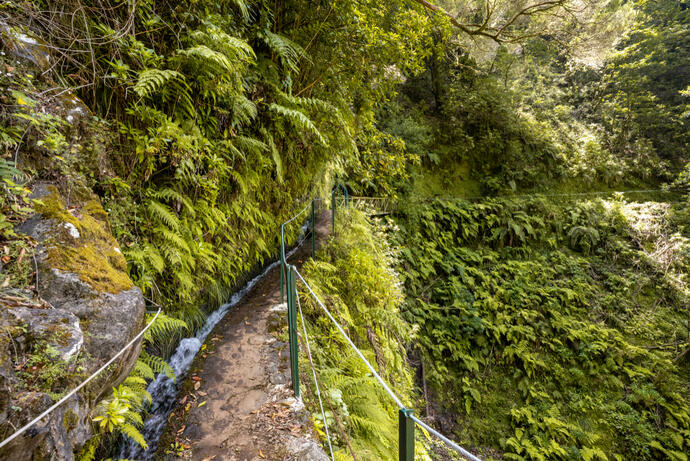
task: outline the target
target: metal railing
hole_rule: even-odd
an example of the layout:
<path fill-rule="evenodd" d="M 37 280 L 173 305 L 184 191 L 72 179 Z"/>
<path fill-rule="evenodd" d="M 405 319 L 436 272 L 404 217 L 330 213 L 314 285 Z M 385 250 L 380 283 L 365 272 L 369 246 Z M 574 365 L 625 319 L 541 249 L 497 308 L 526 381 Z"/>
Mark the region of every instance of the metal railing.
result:
<path fill-rule="evenodd" d="M 375 378 L 398 407 L 399 445 L 399 461 L 413 461 L 415 454 L 415 428 L 417 424 L 465 458 L 472 461 L 481 461 L 481 459 L 460 446 L 416 417 L 413 410 L 405 406 L 403 402 L 394 392 L 357 347 L 321 300 L 314 292 L 310 286 L 294 265 L 288 264 L 285 257 L 285 226 L 291 223 L 307 209 L 309 204 L 304 209 L 287 221 L 281 227 L 281 300 L 284 299 L 284 285 L 287 289 L 287 315 L 292 387 L 297 398 L 301 396 L 299 373 L 299 334 L 297 326 L 297 315 L 302 313 L 297 288 L 297 280 L 301 282 L 309 293 Z M 331 220 L 332 232 L 335 232 L 335 219 L 337 211 L 336 192 L 341 191 L 343 195 L 343 202 L 346 207 L 351 203 L 362 203 L 373 202 L 386 203 L 386 213 L 394 212 L 395 201 L 386 198 L 362 197 L 350 197 L 345 188 L 339 184 L 331 192 L 332 215 Z M 303 316 L 301 315 L 307 354 L 314 377 L 314 381 L 326 431 L 331 456 L 333 460 L 333 451 L 322 402 L 317 375 L 313 364 Z M 315 257 L 315 203 L 316 199 L 311 200 L 312 257 Z"/>

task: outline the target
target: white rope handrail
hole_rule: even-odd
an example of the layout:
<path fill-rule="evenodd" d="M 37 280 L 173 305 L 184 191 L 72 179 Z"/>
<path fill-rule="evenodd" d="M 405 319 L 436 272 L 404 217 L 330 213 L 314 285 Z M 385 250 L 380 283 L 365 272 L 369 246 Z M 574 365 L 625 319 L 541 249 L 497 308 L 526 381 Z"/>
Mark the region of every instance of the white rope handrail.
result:
<path fill-rule="evenodd" d="M 308 202 L 302 210 L 292 217 L 286 221 L 282 224 L 284 226 L 288 225 L 290 223 L 305 212 L 311 204 L 311 201 L 308 201 Z"/>
<path fill-rule="evenodd" d="M 482 461 L 481 459 L 474 455 L 440 433 L 413 415 L 410 415 L 411 419 L 423 428 L 437 437 L 444 442 L 454 450 L 459 453 L 466 458 L 472 461 Z"/>
<path fill-rule="evenodd" d="M 394 394 L 390 388 L 375 370 L 369 362 L 355 345 L 318 297 L 313 291 L 309 285 L 296 268 L 295 272 L 304 284 L 313 297 L 331 320 L 340 332 L 374 376 L 384 388 L 400 409 L 406 408 L 400 399 Z"/>
<path fill-rule="evenodd" d="M 308 357 L 311 367 L 314 381 L 316 388 L 317 395 L 323 419 L 324 426 L 328 442 L 329 449 L 332 461 L 334 461 L 333 451 L 325 413 L 323 406 L 318 382 L 311 355 L 309 339 L 307 334 L 306 325 L 302 311 L 299 296 L 296 296 L 301 319 Z"/>
<path fill-rule="evenodd" d="M 110 365 L 130 347 L 143 336 L 143 335 L 153 324 L 161 312 L 160 306 L 153 319 L 126 345 L 122 349 L 100 368 L 70 392 L 53 405 L 31 421 L 21 428 L 13 433 L 10 437 L 0 442 L 0 448 L 4 447 L 17 437 L 53 411 L 65 402 L 85 386 Z"/>
<path fill-rule="evenodd" d="M 390 396 L 396 403 L 401 410 L 406 408 L 402 402 L 393 392 L 355 345 L 312 289 L 295 267 L 295 272 L 318 304 L 324 311 L 350 345 Z M 409 416 L 418 424 L 425 429 L 439 438 L 454 450 L 472 461 L 482 461 L 482 460 L 458 445 L 414 416 L 414 415 Z M 300 316 L 301 314 L 301 306 L 300 308 Z"/>

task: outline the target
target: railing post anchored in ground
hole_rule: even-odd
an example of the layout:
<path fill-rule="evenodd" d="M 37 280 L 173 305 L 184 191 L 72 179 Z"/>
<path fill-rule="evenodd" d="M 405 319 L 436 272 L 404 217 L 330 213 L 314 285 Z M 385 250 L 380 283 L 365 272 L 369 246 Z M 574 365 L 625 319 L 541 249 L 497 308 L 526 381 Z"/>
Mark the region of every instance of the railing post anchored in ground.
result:
<path fill-rule="evenodd" d="M 413 410 L 411 409 L 401 408 L 399 411 L 399 461 L 414 461 L 415 454 L 414 437 L 415 423 L 412 418 Z"/>
<path fill-rule="evenodd" d="M 285 276 L 286 276 L 285 271 L 286 260 L 285 259 L 285 243 L 284 228 L 284 224 L 281 224 L 281 245 L 280 252 L 281 250 L 280 259 L 280 289 L 281 303 L 285 302 L 284 292 Z"/>
<path fill-rule="evenodd" d="M 289 340 L 290 358 L 291 374 L 294 393 L 296 398 L 300 397 L 298 354 L 297 310 L 297 306 L 296 273 L 296 268 L 291 265 L 286 266 L 287 276 L 287 292 L 288 314 L 288 324 Z"/>

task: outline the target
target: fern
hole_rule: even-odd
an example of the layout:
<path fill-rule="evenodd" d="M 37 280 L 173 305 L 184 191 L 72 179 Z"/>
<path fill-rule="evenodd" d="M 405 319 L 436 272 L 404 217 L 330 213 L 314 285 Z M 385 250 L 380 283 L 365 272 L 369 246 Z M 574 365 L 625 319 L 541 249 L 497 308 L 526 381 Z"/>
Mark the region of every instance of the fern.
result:
<path fill-rule="evenodd" d="M 191 200 L 183 194 L 169 187 L 165 187 L 154 191 L 153 190 L 149 192 L 149 195 L 154 198 L 160 200 L 166 200 L 179 202 L 189 214 L 193 219 L 196 215 L 194 207 Z"/>
<path fill-rule="evenodd" d="M 179 231 L 180 227 L 180 223 L 179 219 L 176 214 L 171 211 L 167 206 L 155 200 L 149 200 L 147 203 L 147 209 L 151 215 L 164 223 L 171 229 L 174 231 Z"/>
<path fill-rule="evenodd" d="M 256 117 L 258 112 L 255 104 L 243 95 L 237 95 L 233 100 L 232 104 L 233 122 L 233 127 L 241 127 L 246 125 L 253 121 Z"/>
<path fill-rule="evenodd" d="M 276 168 L 276 176 L 278 180 L 282 185 L 283 181 L 283 163 L 279 152 L 276 146 L 272 135 L 266 130 L 262 130 L 262 134 L 263 134 L 267 141 L 268 147 L 271 154 L 272 159 L 275 164 Z"/>
<path fill-rule="evenodd" d="M 298 45 L 282 35 L 276 34 L 268 30 L 264 30 L 261 36 L 268 47 L 273 52 L 278 56 L 284 68 L 295 73 L 298 71 L 297 62 L 300 57 L 303 53 L 303 49 Z"/>
<path fill-rule="evenodd" d="M 187 331 L 189 329 L 187 324 L 183 321 L 160 313 L 156 320 L 146 332 L 144 335 L 144 340 L 150 343 L 154 343 L 163 340 L 171 335 L 183 330 Z M 149 356 L 141 358 L 157 373 L 161 372 L 155 365 L 155 363 L 147 359 L 154 356 Z"/>
<path fill-rule="evenodd" d="M 150 97 L 153 95 L 168 82 L 172 80 L 184 80 L 184 76 L 180 73 L 176 71 L 167 69 L 145 69 L 139 73 L 138 79 L 133 89 L 138 96 L 142 97 Z"/>
<path fill-rule="evenodd" d="M 136 427 L 130 424 L 125 423 L 118 427 L 119 431 L 126 436 L 132 439 L 144 449 L 148 449 L 148 445 L 145 440 L 143 436 Z"/>
<path fill-rule="evenodd" d="M 288 108 L 284 106 L 273 103 L 271 103 L 268 108 L 273 112 L 282 116 L 286 119 L 297 129 L 303 131 L 307 131 L 314 135 L 321 144 L 325 146 L 328 144 L 321 133 L 310 119 L 302 112 L 298 110 Z"/>
<path fill-rule="evenodd" d="M 179 50 L 179 54 L 196 60 L 202 64 L 199 68 L 199 73 L 209 73 L 213 75 L 222 75 L 228 73 L 234 73 L 235 69 L 229 58 L 224 54 L 214 50 L 205 45 L 199 45 L 183 50 Z"/>

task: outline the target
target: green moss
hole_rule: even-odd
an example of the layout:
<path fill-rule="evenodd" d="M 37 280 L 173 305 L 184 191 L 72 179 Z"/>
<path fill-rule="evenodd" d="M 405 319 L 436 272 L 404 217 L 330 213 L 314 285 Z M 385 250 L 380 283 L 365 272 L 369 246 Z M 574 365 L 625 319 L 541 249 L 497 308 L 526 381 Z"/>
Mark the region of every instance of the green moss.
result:
<path fill-rule="evenodd" d="M 36 204 L 36 210 L 46 218 L 52 219 L 73 224 L 75 227 L 79 228 L 80 226 L 79 220 L 70 213 L 67 210 L 58 190 L 55 186 L 49 186 L 48 188 L 50 195 L 42 198 L 39 203 Z"/>
<path fill-rule="evenodd" d="M 51 266 L 64 271 L 76 273 L 83 282 L 87 283 L 100 292 L 110 292 L 115 293 L 132 288 L 133 284 L 126 273 L 112 265 L 106 256 L 93 245 L 87 244 L 80 248 L 60 245 L 50 247 L 48 259 Z"/>
<path fill-rule="evenodd" d="M 51 267 L 77 274 L 82 281 L 88 284 L 97 291 L 115 293 L 132 288 L 133 284 L 126 272 L 127 268 L 126 261 L 119 251 L 119 246 L 108 230 L 107 214 L 96 200 L 92 197 L 83 206 L 75 208 L 74 214 L 66 209 L 57 189 L 53 187 L 49 189 L 51 194 L 42 200 L 37 210 L 45 217 L 73 225 L 79 232 L 79 238 L 74 238 L 64 226 L 57 226 L 52 238 L 48 244 L 48 262 Z"/>
<path fill-rule="evenodd" d="M 71 410 L 67 410 L 64 416 L 63 421 L 63 425 L 66 431 L 68 432 L 72 430 L 77 427 L 78 419 L 77 415 Z"/>
<path fill-rule="evenodd" d="M 105 223 L 109 222 L 108 221 L 108 215 L 97 200 L 89 200 L 83 207 L 83 211 L 89 215 Z"/>

